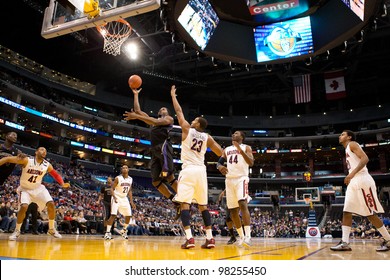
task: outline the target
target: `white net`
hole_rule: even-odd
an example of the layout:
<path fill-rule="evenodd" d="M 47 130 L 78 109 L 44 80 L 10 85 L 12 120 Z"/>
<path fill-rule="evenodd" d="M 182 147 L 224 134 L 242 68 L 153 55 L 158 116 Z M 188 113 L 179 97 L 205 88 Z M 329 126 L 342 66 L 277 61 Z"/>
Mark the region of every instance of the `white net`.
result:
<path fill-rule="evenodd" d="M 303 198 L 305 202 L 305 204 L 310 204 L 312 200 L 311 195 L 309 194 L 305 194 L 304 193 Z"/>
<path fill-rule="evenodd" d="M 103 51 L 114 56 L 119 55 L 121 51 L 121 46 L 127 39 L 131 33 L 131 27 L 129 23 L 122 19 L 118 19 L 120 20 L 113 21 L 97 27 L 98 31 L 100 32 L 104 39 L 104 44 Z"/>

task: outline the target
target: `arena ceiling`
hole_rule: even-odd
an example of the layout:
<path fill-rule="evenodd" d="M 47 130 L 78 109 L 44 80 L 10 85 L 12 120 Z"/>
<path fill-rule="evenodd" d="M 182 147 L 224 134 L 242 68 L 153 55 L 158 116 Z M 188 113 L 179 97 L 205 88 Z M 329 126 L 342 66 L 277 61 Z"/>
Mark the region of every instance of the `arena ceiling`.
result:
<path fill-rule="evenodd" d="M 13 16 L 13 21 L 4 16 L 0 19 L 3 27 L 0 44 L 55 70 L 95 84 L 104 81 L 107 90 L 119 93 L 128 94 L 126 82 L 128 76 L 134 73 L 141 74 L 144 78 L 146 86 L 148 82 L 169 88 L 169 84 L 176 83 L 188 92 L 183 98 L 195 104 L 205 101 L 227 104 L 238 102 L 270 104 L 288 104 L 293 102 L 293 92 L 292 75 L 312 74 L 312 90 L 319 94 L 323 93 L 323 72 L 342 68 L 346 69 L 346 81 L 351 102 L 372 102 L 379 98 L 389 101 L 389 97 L 384 98 L 390 79 L 390 31 L 389 14 L 385 8 L 388 0 L 381 2 L 374 16 L 364 29 L 364 36 L 359 38 L 360 32 L 348 39 L 346 45 L 341 44 L 320 55 L 315 56 L 310 60 L 295 61 L 290 63 L 272 64 L 272 71 L 264 65 L 256 65 L 232 63 L 207 56 L 185 45 L 173 28 L 170 7 L 174 1 L 164 1 L 164 11 L 158 10 L 126 19 L 138 30 L 130 39 L 139 40 L 142 51 L 142 58 L 135 62 L 122 55 L 115 57 L 102 53 L 103 41 L 99 33 L 93 28 L 46 40 L 40 35 L 44 9 L 48 6 L 49 0 L 14 0 L 3 3 L 3 11 Z M 324 101 L 320 98 L 313 98 L 319 105 L 312 110 L 320 109 Z M 148 75 L 144 72 L 163 74 L 165 78 Z M 366 98 L 367 94 L 375 94 L 376 98 Z M 161 99 L 158 91 L 152 98 Z"/>

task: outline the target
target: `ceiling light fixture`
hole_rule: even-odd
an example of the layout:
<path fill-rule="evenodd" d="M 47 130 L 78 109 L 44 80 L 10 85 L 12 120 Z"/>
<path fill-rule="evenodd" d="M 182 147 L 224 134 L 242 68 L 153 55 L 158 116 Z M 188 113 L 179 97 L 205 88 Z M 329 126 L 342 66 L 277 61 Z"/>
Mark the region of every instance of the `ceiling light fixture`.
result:
<path fill-rule="evenodd" d="M 206 87 L 206 84 L 198 82 L 196 82 L 185 79 L 180 78 L 180 77 L 168 75 L 166 74 L 153 71 L 143 70 L 143 74 L 159 78 L 181 83 L 191 85 L 203 87 Z"/>

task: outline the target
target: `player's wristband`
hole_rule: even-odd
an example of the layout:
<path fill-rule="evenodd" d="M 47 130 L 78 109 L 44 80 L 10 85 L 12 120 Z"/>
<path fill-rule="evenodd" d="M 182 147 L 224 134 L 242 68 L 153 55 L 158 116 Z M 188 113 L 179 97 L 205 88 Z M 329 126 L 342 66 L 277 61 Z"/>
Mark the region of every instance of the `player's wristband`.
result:
<path fill-rule="evenodd" d="M 220 157 L 216 165 L 216 167 L 218 170 L 220 166 L 223 166 L 226 161 L 227 160 L 223 157 Z"/>

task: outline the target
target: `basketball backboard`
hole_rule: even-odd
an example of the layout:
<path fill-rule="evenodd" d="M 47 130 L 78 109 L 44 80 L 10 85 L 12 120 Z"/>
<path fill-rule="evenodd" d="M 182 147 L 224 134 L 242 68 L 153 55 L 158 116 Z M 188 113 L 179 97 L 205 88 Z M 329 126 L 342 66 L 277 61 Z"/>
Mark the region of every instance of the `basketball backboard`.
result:
<path fill-rule="evenodd" d="M 310 198 L 312 202 L 320 202 L 320 195 L 319 188 L 317 187 L 304 187 L 302 188 L 296 188 L 295 191 L 295 201 L 298 202 L 305 202 L 305 198 Z"/>
<path fill-rule="evenodd" d="M 45 38 L 51 38 L 67 34 L 81 30 L 102 25 L 102 24 L 116 20 L 121 18 L 125 18 L 149 12 L 160 8 L 160 0 L 99 0 L 99 6 L 101 10 L 100 16 L 89 20 L 83 11 L 84 0 L 50 0 L 50 4 L 45 10 L 41 34 Z"/>

